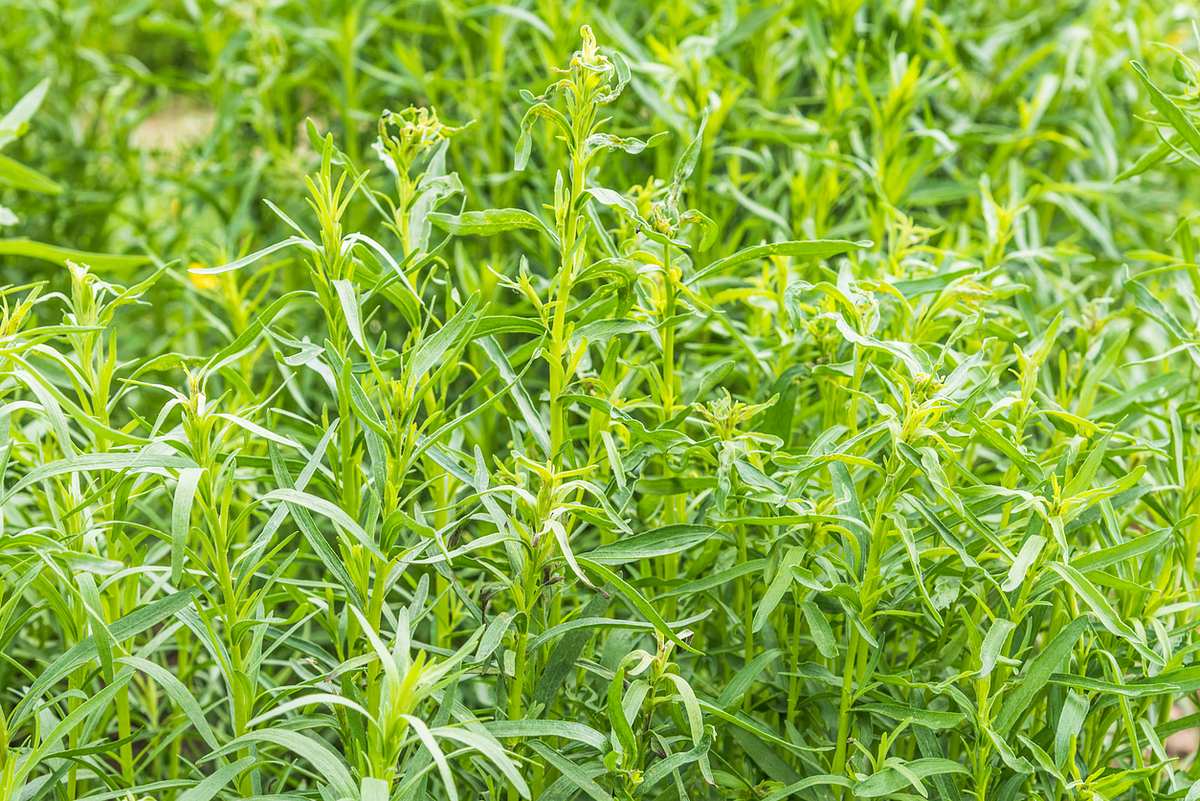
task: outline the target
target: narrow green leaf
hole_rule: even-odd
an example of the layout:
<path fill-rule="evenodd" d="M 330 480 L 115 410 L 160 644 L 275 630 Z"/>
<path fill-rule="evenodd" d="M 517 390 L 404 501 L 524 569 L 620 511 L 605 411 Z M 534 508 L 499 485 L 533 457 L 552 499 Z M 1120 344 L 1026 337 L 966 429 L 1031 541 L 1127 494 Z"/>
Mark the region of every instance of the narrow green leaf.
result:
<path fill-rule="evenodd" d="M 1058 632 L 1051 641 L 1033 655 L 1023 667 L 1019 679 L 1005 698 L 993 723 L 994 730 L 1003 737 L 1009 733 L 1021 715 L 1027 711 L 1040 691 L 1044 688 L 1053 673 L 1058 672 L 1065 663 L 1079 638 L 1089 625 L 1087 617 L 1079 617 L 1073 619 Z"/>
<path fill-rule="evenodd" d="M 682 552 L 701 544 L 717 533 L 714 528 L 700 525 L 676 524 L 662 527 L 631 536 L 623 537 L 610 544 L 601 546 L 582 555 L 595 562 L 603 564 L 622 564 Z"/>

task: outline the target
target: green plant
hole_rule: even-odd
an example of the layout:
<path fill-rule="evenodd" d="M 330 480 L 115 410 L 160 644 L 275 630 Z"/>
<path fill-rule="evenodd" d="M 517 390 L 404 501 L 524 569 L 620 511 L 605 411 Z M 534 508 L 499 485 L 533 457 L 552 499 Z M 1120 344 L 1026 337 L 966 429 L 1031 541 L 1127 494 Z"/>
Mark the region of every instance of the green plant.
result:
<path fill-rule="evenodd" d="M 0 224 L 23 226 L 32 238 L 0 241 L 0 801 L 247 798 L 340 801 L 799 799 L 1186 799 L 1200 798 L 1195 749 L 1178 737 L 1200 727 L 1195 631 L 1200 537 L 1197 405 L 1197 41 L 1181 10 L 1164 3 L 703 3 L 667 8 L 616 0 L 587 3 L 110 4 L 17 2 L 0 38 L 0 94 L 21 98 L 0 123 Z"/>

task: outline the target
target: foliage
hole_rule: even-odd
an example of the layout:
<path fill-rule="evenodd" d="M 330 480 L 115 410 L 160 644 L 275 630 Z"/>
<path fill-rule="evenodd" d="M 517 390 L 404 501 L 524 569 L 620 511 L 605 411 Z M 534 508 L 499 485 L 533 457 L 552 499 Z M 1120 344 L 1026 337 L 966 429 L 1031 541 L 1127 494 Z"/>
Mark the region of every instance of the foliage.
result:
<path fill-rule="evenodd" d="M 0 35 L 0 591 L 0 801 L 253 798 L 337 801 L 939 798 L 945 800 L 1200 799 L 1200 768 L 1168 738 L 1196 727 L 1200 445 L 1200 270 L 1194 237 L 1200 140 L 1200 40 L 1184 7 L 1162 2 L 550 2 L 50 3 L 14 0 Z"/>

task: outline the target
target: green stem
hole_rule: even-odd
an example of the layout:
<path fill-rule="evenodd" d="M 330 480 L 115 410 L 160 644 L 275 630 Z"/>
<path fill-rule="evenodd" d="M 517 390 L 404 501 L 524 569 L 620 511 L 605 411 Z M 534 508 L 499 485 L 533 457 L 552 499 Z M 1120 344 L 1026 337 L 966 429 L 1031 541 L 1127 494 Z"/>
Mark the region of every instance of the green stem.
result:
<path fill-rule="evenodd" d="M 851 628 L 843 672 L 838 721 L 838 728 L 832 772 L 836 775 L 842 775 L 846 769 L 851 720 L 851 710 L 857 688 L 861 688 L 866 680 L 869 667 L 867 643 L 852 622 L 847 620 L 846 625 Z M 859 594 L 861 605 L 861 625 L 868 627 L 876 605 L 876 588 L 879 581 L 880 565 L 880 554 L 883 549 L 883 540 L 885 516 L 895 498 L 896 492 L 893 476 L 895 468 L 894 458 L 890 458 L 885 468 L 887 476 L 876 506 L 872 524 L 867 561 Z"/>
<path fill-rule="evenodd" d="M 549 388 L 551 427 L 551 459 L 556 465 L 560 463 L 561 456 L 560 452 L 566 440 L 566 427 L 565 410 L 560 407 L 560 399 L 565 387 L 567 365 L 563 362 L 568 356 L 565 338 L 566 318 L 573 281 L 573 268 L 578 232 L 576 208 L 584 192 L 584 175 L 586 165 L 581 158 L 573 155 L 571 163 L 571 187 L 561 239 L 562 252 L 556 292 L 549 353 L 550 383 Z"/>

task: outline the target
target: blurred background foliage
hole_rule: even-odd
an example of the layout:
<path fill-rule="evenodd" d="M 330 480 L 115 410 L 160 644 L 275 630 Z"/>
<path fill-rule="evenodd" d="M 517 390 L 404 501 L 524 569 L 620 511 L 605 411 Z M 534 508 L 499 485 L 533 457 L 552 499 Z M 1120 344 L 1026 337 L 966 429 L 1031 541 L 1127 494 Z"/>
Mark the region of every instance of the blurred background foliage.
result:
<path fill-rule="evenodd" d="M 724 253 L 754 240 L 787 237 L 866 237 L 884 243 L 899 213 L 937 231 L 933 244 L 964 242 L 983 224 L 980 176 L 1003 207 L 1032 206 L 1041 238 L 1025 245 L 1054 254 L 1050 280 L 1108 270 L 1130 248 L 1163 247 L 1164 205 L 1179 218 L 1191 212 L 1195 170 L 1160 169 L 1119 184 L 1113 179 L 1158 141 L 1147 101 L 1127 61 L 1138 58 L 1182 95 L 1194 92 L 1169 46 L 1192 47 L 1188 4 L 1157 2 L 744 2 L 538 2 L 513 5 L 463 2 L 6 2 L 0 10 L 0 96 L 10 104 L 47 76 L 52 86 L 31 130 L 6 152 L 63 185 L 55 196 L 0 189 L 0 201 L 21 217 L 6 233 L 86 250 L 150 253 L 163 262 L 217 264 L 285 231 L 258 199 L 269 196 L 290 212 L 302 206 L 302 176 L 317 164 L 303 125 L 307 116 L 330 131 L 352 159 L 385 178 L 369 151 L 380 110 L 432 105 L 446 122 L 467 126 L 455 138 L 448 160 L 465 184 L 468 208 L 516 206 L 522 196 L 545 198 L 554 175 L 534 169 L 513 175 L 511 149 L 525 105 L 517 92 L 544 84 L 586 21 L 627 57 L 634 72 L 632 91 L 613 109 L 616 129 L 638 136 L 666 130 L 681 147 L 714 99 L 717 110 L 706 129 L 697 201 L 721 226 Z M 628 187 L 669 173 L 677 147 L 658 147 L 604 164 L 608 186 Z M 7 258 L 5 276 L 45 274 L 45 268 Z M 480 257 L 502 261 L 507 257 L 489 248 Z"/>

